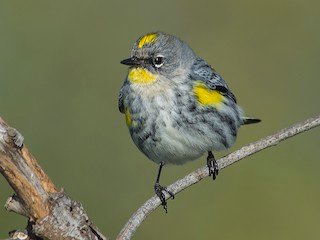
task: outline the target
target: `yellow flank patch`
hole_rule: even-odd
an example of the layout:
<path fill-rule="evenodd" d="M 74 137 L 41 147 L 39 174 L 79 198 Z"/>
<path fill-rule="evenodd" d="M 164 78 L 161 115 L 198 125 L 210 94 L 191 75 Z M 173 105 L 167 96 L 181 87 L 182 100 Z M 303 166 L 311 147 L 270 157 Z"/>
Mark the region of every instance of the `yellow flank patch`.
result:
<path fill-rule="evenodd" d="M 198 84 L 194 86 L 193 90 L 197 98 L 199 103 L 205 105 L 216 105 L 216 106 L 222 103 L 224 98 L 222 94 L 218 91 L 209 89 L 204 83 L 198 83 Z"/>
<path fill-rule="evenodd" d="M 134 83 L 145 84 L 149 84 L 155 81 L 156 80 L 156 76 L 147 70 L 143 68 L 133 68 L 129 70 L 128 78 L 129 80 Z"/>
<path fill-rule="evenodd" d="M 152 34 L 148 34 L 142 37 L 139 42 L 138 44 L 138 48 L 142 48 L 145 44 L 152 43 L 156 40 L 156 36 L 157 37 L 155 33 L 150 33 Z"/>
<path fill-rule="evenodd" d="M 125 111 L 125 120 L 128 127 L 132 126 L 132 116 L 129 110 L 126 108 Z"/>

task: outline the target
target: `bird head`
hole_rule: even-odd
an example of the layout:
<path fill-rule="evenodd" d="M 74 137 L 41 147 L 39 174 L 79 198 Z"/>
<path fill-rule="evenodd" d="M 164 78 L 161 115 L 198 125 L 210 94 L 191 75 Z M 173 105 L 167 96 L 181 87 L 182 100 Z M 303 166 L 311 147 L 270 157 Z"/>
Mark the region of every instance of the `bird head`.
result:
<path fill-rule="evenodd" d="M 148 84 L 153 83 L 160 79 L 163 81 L 174 81 L 174 79 L 178 79 L 183 74 L 185 75 L 190 68 L 195 58 L 195 55 L 191 49 L 187 44 L 176 37 L 162 32 L 156 32 L 152 33 L 149 33 L 138 38 L 138 39 L 134 44 L 131 51 L 131 57 L 121 61 L 121 63 L 130 66 L 128 77 L 128 79 L 132 82 L 140 84 Z"/>

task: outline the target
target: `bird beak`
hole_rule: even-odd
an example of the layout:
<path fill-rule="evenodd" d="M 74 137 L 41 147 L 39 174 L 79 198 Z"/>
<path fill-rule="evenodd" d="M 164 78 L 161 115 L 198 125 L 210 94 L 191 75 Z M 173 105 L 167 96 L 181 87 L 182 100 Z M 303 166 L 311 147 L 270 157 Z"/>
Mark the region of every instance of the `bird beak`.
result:
<path fill-rule="evenodd" d="M 121 61 L 120 63 L 125 65 L 132 66 L 136 66 L 141 64 L 140 60 L 138 58 L 132 57 L 130 58 L 128 58 Z"/>

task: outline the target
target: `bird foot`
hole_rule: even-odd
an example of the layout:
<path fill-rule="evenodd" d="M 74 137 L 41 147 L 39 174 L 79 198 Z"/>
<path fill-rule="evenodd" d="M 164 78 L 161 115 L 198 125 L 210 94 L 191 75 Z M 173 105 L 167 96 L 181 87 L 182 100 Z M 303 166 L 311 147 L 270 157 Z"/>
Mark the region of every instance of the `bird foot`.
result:
<path fill-rule="evenodd" d="M 157 182 L 154 186 L 154 189 L 157 196 L 158 196 L 165 211 L 167 214 L 167 203 L 164 192 L 168 193 L 172 199 L 174 199 L 174 195 L 171 191 L 167 190 L 167 188 L 162 186 L 158 183 Z"/>
<path fill-rule="evenodd" d="M 213 175 L 212 176 L 212 178 L 214 181 L 219 173 L 219 170 L 218 165 L 213 155 L 209 153 L 208 157 L 207 158 L 207 164 L 209 172 L 209 176 Z"/>

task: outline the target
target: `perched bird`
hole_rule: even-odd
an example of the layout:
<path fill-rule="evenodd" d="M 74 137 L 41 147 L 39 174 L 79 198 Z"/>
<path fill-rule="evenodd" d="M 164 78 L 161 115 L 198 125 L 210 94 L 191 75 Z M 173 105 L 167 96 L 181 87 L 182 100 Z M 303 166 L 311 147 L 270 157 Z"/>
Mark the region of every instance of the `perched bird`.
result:
<path fill-rule="evenodd" d="M 119 111 L 123 113 L 133 141 L 138 148 L 150 159 L 160 165 L 154 188 L 155 192 L 160 199 L 166 212 L 167 208 L 164 192 L 169 193 L 173 199 L 174 195 L 159 183 L 162 168 L 164 164 L 182 164 L 188 161 L 194 160 L 207 153 L 207 163 L 209 174 L 215 180 L 219 170 L 212 152 L 228 149 L 235 143 L 238 129 L 241 125 L 260 122 L 259 119 L 244 117 L 243 111 L 238 105 L 235 97 L 222 77 L 203 59 L 197 56 L 187 43 L 174 36 L 161 32 L 154 32 L 142 36 L 135 42 L 131 52 L 131 57 L 120 62 L 130 67 L 127 76 L 121 88 L 118 101 Z"/>

